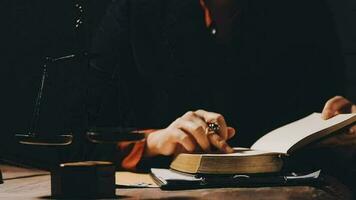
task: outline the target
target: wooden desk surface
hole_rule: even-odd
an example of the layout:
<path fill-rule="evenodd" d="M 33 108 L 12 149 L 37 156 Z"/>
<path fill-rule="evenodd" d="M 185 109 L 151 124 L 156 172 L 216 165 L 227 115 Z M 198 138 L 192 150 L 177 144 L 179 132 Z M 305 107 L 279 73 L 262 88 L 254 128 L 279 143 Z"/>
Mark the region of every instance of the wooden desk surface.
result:
<path fill-rule="evenodd" d="M 176 200 L 181 199 L 221 199 L 226 200 L 233 199 L 246 200 L 259 199 L 282 200 L 309 200 L 348 199 L 352 199 L 351 193 L 346 187 L 339 183 L 336 179 L 330 178 L 330 185 L 322 188 L 315 188 L 306 186 L 288 187 L 270 187 L 248 188 L 234 188 L 212 189 L 189 190 L 177 191 L 162 191 L 157 188 L 147 189 L 129 189 L 117 188 L 116 193 L 120 199 L 172 199 Z M 3 171 L 4 183 L 0 185 L 0 199 L 45 199 L 50 198 L 50 177 L 48 172 L 32 169 L 26 169 L 4 165 L 0 165 L 1 170 Z"/>

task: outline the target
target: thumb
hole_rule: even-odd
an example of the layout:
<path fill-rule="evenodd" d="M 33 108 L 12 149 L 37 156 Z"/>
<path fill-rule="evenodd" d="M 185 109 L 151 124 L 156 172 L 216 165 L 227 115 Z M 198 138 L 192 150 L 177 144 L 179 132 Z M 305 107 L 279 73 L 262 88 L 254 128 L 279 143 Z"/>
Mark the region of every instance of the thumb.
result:
<path fill-rule="evenodd" d="M 332 118 L 334 115 L 335 117 L 335 112 L 331 111 L 333 110 L 328 109 L 324 109 L 322 112 L 322 118 L 325 120 Z"/>
<path fill-rule="evenodd" d="M 228 139 L 230 139 L 235 136 L 236 132 L 236 130 L 235 129 L 231 127 L 227 127 Z"/>

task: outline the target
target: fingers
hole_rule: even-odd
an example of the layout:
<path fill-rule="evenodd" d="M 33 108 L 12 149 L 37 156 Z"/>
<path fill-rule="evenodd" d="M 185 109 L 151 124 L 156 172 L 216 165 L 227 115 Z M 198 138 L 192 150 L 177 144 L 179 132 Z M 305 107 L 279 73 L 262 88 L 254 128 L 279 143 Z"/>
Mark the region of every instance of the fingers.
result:
<path fill-rule="evenodd" d="M 351 145 L 355 145 L 356 141 L 356 126 L 352 126 L 352 127 L 345 129 L 338 134 L 328 138 L 322 140 L 315 145 L 315 147 L 326 147 L 330 148 L 337 147 L 346 147 Z"/>
<path fill-rule="evenodd" d="M 210 149 L 210 144 L 217 148 L 220 152 L 227 153 L 233 153 L 234 151 L 227 143 L 226 141 L 217 134 L 211 134 L 206 137 L 209 137 L 208 142 L 209 146 L 207 147 L 201 144 L 194 135 L 192 135 L 184 131 L 179 129 L 175 129 L 173 134 L 172 135 L 172 141 L 181 145 L 187 152 L 191 152 L 195 151 L 197 147 L 196 144 L 197 143 L 201 146 L 204 151 L 208 152 Z M 185 121 L 181 121 L 183 122 L 187 124 L 189 122 Z"/>
<path fill-rule="evenodd" d="M 228 132 L 228 139 L 230 139 L 234 137 L 236 133 L 236 130 L 234 128 L 230 127 L 227 128 Z"/>
<path fill-rule="evenodd" d="M 343 112 L 345 109 L 353 107 L 351 102 L 346 99 L 345 98 L 340 96 L 337 96 L 327 101 L 322 112 L 322 118 L 326 120 L 327 119 L 331 118 Z"/>
<path fill-rule="evenodd" d="M 194 138 L 195 140 L 204 151 L 209 151 L 210 149 L 210 142 L 206 134 L 207 127 L 206 123 L 192 112 L 188 112 L 188 113 L 184 115 L 181 119 L 177 121 L 177 127 L 187 133 L 191 134 Z"/>
<path fill-rule="evenodd" d="M 228 138 L 228 128 L 225 120 L 223 116 L 220 114 L 212 112 L 208 112 L 204 110 L 197 110 L 195 113 L 200 117 L 206 121 L 204 122 L 217 123 L 218 123 L 220 127 L 219 134 L 224 140 L 227 140 Z"/>
<path fill-rule="evenodd" d="M 349 130 L 349 134 L 356 135 L 356 125 L 354 126 L 352 126 Z"/>
<path fill-rule="evenodd" d="M 231 127 L 227 127 L 225 120 L 222 115 L 215 113 L 200 110 L 196 112 L 189 111 L 184 115 L 176 120 L 168 127 L 162 130 L 157 134 L 150 136 L 147 140 L 147 145 L 150 155 L 155 155 L 159 154 L 166 155 L 171 155 L 180 152 L 192 152 L 200 149 L 206 152 L 210 152 L 212 146 L 216 147 L 220 151 L 226 153 L 230 153 L 234 151 L 226 142 L 226 140 L 232 138 L 235 134 L 235 129 Z M 207 122 L 211 122 L 218 123 L 220 127 L 219 134 L 207 134 L 208 128 Z"/>
<path fill-rule="evenodd" d="M 193 138 L 191 138 L 191 136 L 183 131 L 184 130 L 177 129 L 172 130 L 174 131 L 172 135 L 172 141 L 179 144 L 184 147 L 185 150 L 189 152 L 193 152 L 195 150 L 196 146 L 196 145 Z"/>
<path fill-rule="evenodd" d="M 194 112 L 189 111 L 184 115 L 180 118 L 179 118 L 172 124 L 174 128 L 180 129 L 187 134 L 191 135 L 195 143 L 199 145 L 203 151 L 208 152 L 210 151 L 212 145 L 222 152 L 231 152 L 232 148 L 227 145 L 226 140 L 232 138 L 235 134 L 235 129 L 231 127 L 226 127 L 226 139 L 220 135 L 214 134 L 216 136 L 208 136 L 207 133 L 208 126 L 204 119 L 201 117 L 203 113 L 205 117 L 210 113 L 199 111 L 201 113 L 197 114 Z M 214 119 L 219 118 L 219 114 L 213 113 Z"/>
<path fill-rule="evenodd" d="M 226 143 L 226 141 L 217 134 L 210 134 L 209 137 L 210 140 L 213 145 L 214 146 L 220 151 L 224 153 L 232 153 L 234 152 L 232 148 Z"/>
<path fill-rule="evenodd" d="M 145 149 L 144 156 L 151 157 L 159 155 L 163 155 L 167 156 L 172 155 L 177 151 L 192 152 L 196 149 L 196 144 L 191 136 L 183 131 L 179 129 L 173 128 L 169 128 L 159 130 L 147 136 Z"/>

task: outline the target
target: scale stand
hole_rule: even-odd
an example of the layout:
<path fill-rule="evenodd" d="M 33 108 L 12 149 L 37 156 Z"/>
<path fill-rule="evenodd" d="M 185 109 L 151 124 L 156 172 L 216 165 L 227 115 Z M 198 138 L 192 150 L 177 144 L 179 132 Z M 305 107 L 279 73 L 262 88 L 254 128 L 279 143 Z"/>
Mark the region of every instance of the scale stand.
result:
<path fill-rule="evenodd" d="M 72 133 L 65 133 L 61 135 L 51 136 L 44 134 L 40 134 L 36 132 L 39 126 L 40 112 L 45 87 L 48 76 L 48 69 L 50 65 L 72 60 L 87 61 L 99 55 L 95 54 L 87 53 L 86 48 L 87 50 L 88 31 L 86 27 L 85 6 L 85 0 L 75 0 L 75 8 L 77 16 L 75 20 L 75 33 L 78 49 L 76 52 L 83 52 L 81 53 L 73 54 L 56 58 L 47 57 L 43 66 L 42 77 L 36 100 L 29 133 L 24 133 L 14 135 L 21 144 L 49 146 L 64 146 L 69 145 L 73 142 L 73 137 Z M 122 141 L 136 141 L 144 138 L 144 134 L 131 128 L 122 128 L 114 127 L 112 128 L 107 127 L 103 128 L 95 128 L 87 130 L 86 137 L 91 143 L 114 143 Z"/>
<path fill-rule="evenodd" d="M 24 134 L 14 134 L 20 144 L 32 145 L 45 146 L 63 146 L 70 145 L 73 140 L 73 136 L 71 133 L 53 136 L 53 135 L 42 134 L 38 134 L 36 130 L 39 126 L 40 115 L 41 105 L 43 101 L 43 96 L 46 83 L 48 76 L 48 67 L 52 64 L 58 63 L 71 60 L 87 58 L 88 59 L 96 55 L 89 55 L 85 53 L 85 54 L 79 56 L 74 54 L 61 57 L 57 58 L 53 58 L 47 57 L 43 69 L 42 77 L 36 100 L 33 114 L 31 122 L 31 127 L 29 132 Z M 86 133 L 87 139 L 93 143 L 116 143 L 122 141 L 136 141 L 140 140 L 144 138 L 144 134 L 132 128 L 112 127 L 100 127 L 88 129 Z"/>
<path fill-rule="evenodd" d="M 37 95 L 33 115 L 32 117 L 30 131 L 25 134 L 15 134 L 15 136 L 19 142 L 19 143 L 24 144 L 32 145 L 49 146 L 63 146 L 71 144 L 73 139 L 73 134 L 66 134 L 54 136 L 45 135 L 41 134 L 41 135 L 36 132 L 37 127 L 38 128 L 40 117 L 40 113 L 44 90 L 48 76 L 48 66 L 51 64 L 66 60 L 75 58 L 75 54 L 61 57 L 55 59 L 47 57 L 44 66 L 43 64 L 43 69 L 41 81 L 39 89 Z"/>
<path fill-rule="evenodd" d="M 14 134 L 20 144 L 34 145 L 51 146 L 64 146 L 69 145 L 73 142 L 73 137 L 72 133 L 66 133 L 62 135 L 53 136 L 49 136 L 46 134 L 39 134 L 35 131 L 39 126 L 40 111 L 43 98 L 43 93 L 46 83 L 48 76 L 48 68 L 51 64 L 58 63 L 64 61 L 75 59 L 80 56 L 73 54 L 57 58 L 53 58 L 47 57 L 43 66 L 42 77 L 40 87 L 38 91 L 31 123 L 30 129 L 28 133 L 22 134 Z M 87 37 L 86 31 L 83 26 L 84 8 L 83 0 L 75 0 L 75 9 L 77 16 L 75 20 L 75 34 L 77 41 L 78 45 L 78 49 L 87 49 L 85 45 Z M 85 53 L 84 55 L 85 59 L 87 56 Z"/>
<path fill-rule="evenodd" d="M 79 198 L 110 198 L 115 196 L 115 166 L 112 162 L 92 161 L 81 161 L 83 162 L 62 163 L 51 170 L 51 191 L 52 197 Z M 84 53 L 79 53 L 56 58 L 47 57 L 43 68 L 42 77 L 35 103 L 30 129 L 28 133 L 15 135 L 19 143 L 29 145 L 54 146 L 66 146 L 71 144 L 74 138 L 72 133 L 66 133 L 61 135 L 51 136 L 44 134 L 39 134 L 37 130 L 39 126 L 41 105 L 43 101 L 43 96 L 45 87 L 48 77 L 48 67 L 52 64 L 70 60 L 88 60 L 98 55 Z M 115 143 L 123 141 L 137 141 L 142 139 L 146 136 L 141 132 L 131 128 L 109 127 L 102 127 L 89 129 L 86 126 L 86 139 L 93 143 Z M 84 0 L 76 0 L 75 6 L 77 10 L 78 14 L 75 27 L 78 44 L 80 50 L 75 52 L 86 52 L 86 31 L 83 27 L 84 4 Z"/>

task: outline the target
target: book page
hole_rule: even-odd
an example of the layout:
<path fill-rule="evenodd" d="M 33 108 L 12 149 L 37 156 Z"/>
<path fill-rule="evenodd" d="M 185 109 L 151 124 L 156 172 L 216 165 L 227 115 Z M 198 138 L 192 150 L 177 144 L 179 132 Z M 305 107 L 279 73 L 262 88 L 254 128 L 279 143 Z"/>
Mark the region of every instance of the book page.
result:
<path fill-rule="evenodd" d="M 321 138 L 346 126 L 356 122 L 356 114 L 344 114 L 338 115 L 332 118 L 327 120 L 323 120 L 320 113 L 314 113 L 304 118 L 299 120 L 272 131 L 262 137 L 254 143 L 251 147 L 251 149 L 267 151 L 282 153 L 286 154 L 309 143 Z"/>

